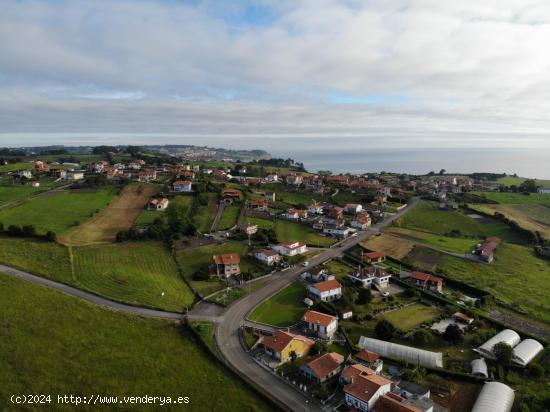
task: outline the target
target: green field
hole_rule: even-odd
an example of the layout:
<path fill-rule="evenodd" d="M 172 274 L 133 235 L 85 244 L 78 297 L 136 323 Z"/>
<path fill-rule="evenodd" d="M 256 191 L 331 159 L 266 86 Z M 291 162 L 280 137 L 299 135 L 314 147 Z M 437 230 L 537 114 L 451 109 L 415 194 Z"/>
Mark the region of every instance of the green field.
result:
<path fill-rule="evenodd" d="M 514 185 L 518 186 L 522 184 L 524 181 L 528 180 L 527 178 L 517 177 L 508 176 L 497 179 L 498 183 L 503 185 L 510 186 Z M 535 179 L 538 185 L 542 186 L 546 188 L 550 188 L 550 180 L 543 180 Z"/>
<path fill-rule="evenodd" d="M 423 323 L 435 319 L 439 314 L 439 310 L 435 307 L 416 303 L 383 315 L 383 319 L 390 321 L 394 326 L 403 331 L 408 331 L 413 329 Z"/>
<path fill-rule="evenodd" d="M 471 192 L 478 196 L 483 197 L 491 201 L 496 202 L 502 204 L 546 204 L 550 205 L 550 195 L 546 194 L 545 195 L 536 193 L 531 194 L 527 195 L 519 193 L 491 192 Z"/>
<path fill-rule="evenodd" d="M 420 231 L 401 228 L 391 227 L 389 232 L 414 241 L 419 242 L 439 248 L 446 251 L 458 253 L 470 253 L 476 245 L 481 239 L 444 236 Z"/>
<path fill-rule="evenodd" d="M 0 410 L 36 410 L 36 407 L 9 407 L 8 400 L 12 394 L 52 394 L 53 405 L 44 409 L 57 409 L 57 394 L 116 396 L 152 396 L 189 397 L 190 403 L 182 406 L 134 405 L 130 408 L 116 406 L 116 410 L 191 410 L 248 411 L 273 410 L 273 406 L 268 404 L 251 391 L 247 385 L 228 372 L 196 346 L 187 330 L 173 322 L 129 316 L 94 306 L 57 292 L 0 274 L 0 339 L 2 346 L 0 353 Z M 87 411 L 97 410 L 98 406 L 79 405 L 77 409 Z"/>
<path fill-rule="evenodd" d="M 28 170 L 34 171 L 34 166 L 33 162 L 18 162 L 16 163 L 12 163 L 5 165 L 0 165 L 0 173 L 3 173 L 11 171 Z"/>
<path fill-rule="evenodd" d="M 172 311 L 182 311 L 185 306 L 191 306 L 194 298 L 193 293 L 180 277 L 171 255 L 160 242 L 127 242 L 118 244 L 97 245 L 73 248 L 74 261 L 75 283 L 80 287 L 113 299 L 135 305 L 154 307 Z"/>
<path fill-rule="evenodd" d="M 440 254 L 441 261 L 437 266 L 438 271 L 445 276 L 465 282 L 469 284 L 486 290 L 502 300 L 519 308 L 526 310 L 534 317 L 550 323 L 550 293 L 548 287 L 550 280 L 550 261 L 537 258 L 531 249 L 519 245 L 509 244 L 501 244 L 496 252 L 494 262 L 488 265 L 469 261 Z"/>
<path fill-rule="evenodd" d="M 59 235 L 68 229 L 82 222 L 90 217 L 98 210 L 106 207 L 109 203 L 117 194 L 115 189 L 111 187 L 106 187 L 98 190 L 65 191 L 54 195 L 35 198 L 16 207 L 5 209 L 0 211 L 0 220 L 6 227 L 11 224 L 20 225 L 34 225 L 38 233 L 43 233 L 49 230 L 53 231 Z"/>
<path fill-rule="evenodd" d="M 341 279 L 346 278 L 348 274 L 357 268 L 355 268 L 343 262 L 336 260 L 331 260 L 324 265 L 337 279 Z"/>
<path fill-rule="evenodd" d="M 306 290 L 299 282 L 295 282 L 290 285 L 272 297 L 261 304 L 250 314 L 249 319 L 255 321 L 275 326 L 289 326 L 297 323 L 305 312 L 307 307 L 301 302 L 306 296 Z"/>
<path fill-rule="evenodd" d="M 226 230 L 231 228 L 237 225 L 238 220 L 241 209 L 241 204 L 234 204 L 229 206 L 225 207 L 219 225 L 219 230 Z"/>
<path fill-rule="evenodd" d="M 13 185 L 11 178 L 0 178 L 0 207 L 4 204 L 24 199 L 28 197 L 54 188 L 63 184 L 64 183 L 57 182 L 53 179 L 48 178 L 40 179 L 40 187 L 33 187 L 29 184 L 22 185 L 18 184 Z"/>
<path fill-rule="evenodd" d="M 200 203 L 204 203 L 204 205 L 199 205 L 195 210 L 193 217 L 193 222 L 201 233 L 206 233 L 210 231 L 217 209 L 218 204 L 217 199 L 217 194 L 213 193 L 201 193 L 199 196 Z"/>
<path fill-rule="evenodd" d="M 67 248 L 58 244 L 29 239 L 0 237 L 0 263 L 51 279 L 60 281 L 66 283 L 72 283 L 73 281 L 69 255 Z"/>
<path fill-rule="evenodd" d="M 186 278 L 193 286 L 197 290 L 204 295 L 212 293 L 224 287 L 224 283 L 214 278 L 207 281 L 197 281 L 193 280 L 193 275 L 197 272 L 209 272 L 209 266 L 212 262 L 212 256 L 216 254 L 237 253 L 240 255 L 241 259 L 240 267 L 242 272 L 251 272 L 260 270 L 257 266 L 251 263 L 245 256 L 248 251 L 248 247 L 244 243 L 236 242 L 228 242 L 223 244 L 215 244 L 189 249 L 183 249 L 177 252 L 177 259 L 183 274 Z"/>
<path fill-rule="evenodd" d="M 151 224 L 158 218 L 164 219 L 164 212 L 162 211 L 157 211 L 143 210 L 138 217 L 134 223 L 134 226 L 139 227 L 145 226 Z"/>
<path fill-rule="evenodd" d="M 454 230 L 459 231 L 462 237 L 468 237 L 481 238 L 489 236 L 497 236 L 506 241 L 513 242 L 522 243 L 523 240 L 520 234 L 513 230 L 506 224 L 495 219 L 489 222 L 483 221 L 472 218 L 461 212 L 447 211 L 440 210 L 438 203 L 432 202 L 422 201 L 418 206 L 396 222 L 396 226 L 417 230 L 438 235 L 445 235 Z"/>
<path fill-rule="evenodd" d="M 281 242 L 298 241 L 303 242 L 311 246 L 318 246 L 325 247 L 334 244 L 336 240 L 330 237 L 321 236 L 310 227 L 302 224 L 283 220 L 272 221 L 267 219 L 252 217 L 247 217 L 245 221 L 257 224 L 260 229 L 275 229 L 278 241 Z"/>

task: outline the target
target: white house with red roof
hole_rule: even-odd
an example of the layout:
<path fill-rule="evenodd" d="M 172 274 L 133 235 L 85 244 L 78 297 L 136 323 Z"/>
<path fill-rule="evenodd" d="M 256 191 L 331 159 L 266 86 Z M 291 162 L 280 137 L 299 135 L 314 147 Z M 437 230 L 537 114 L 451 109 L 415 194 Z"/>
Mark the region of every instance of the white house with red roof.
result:
<path fill-rule="evenodd" d="M 217 276 L 227 278 L 233 275 L 237 275 L 241 273 L 240 266 L 240 256 L 235 253 L 228 253 L 230 254 L 217 255 L 213 255 L 212 259 L 213 259 L 214 272 L 215 272 Z"/>
<path fill-rule="evenodd" d="M 286 243 L 282 243 L 272 247 L 275 251 L 284 256 L 295 256 L 301 254 L 307 253 L 307 247 L 305 243 L 299 242 L 288 242 Z"/>
<path fill-rule="evenodd" d="M 302 316 L 302 320 L 306 325 L 307 332 L 314 333 L 319 337 L 325 339 L 332 339 L 337 330 L 338 326 L 338 318 L 334 316 L 319 312 L 310 310 L 309 310 Z"/>
<path fill-rule="evenodd" d="M 287 219 L 291 219 L 296 220 L 302 218 L 307 218 L 307 214 L 308 212 L 307 210 L 293 209 L 289 209 L 283 216 Z"/>
<path fill-rule="evenodd" d="M 350 203 L 345 205 L 344 210 L 345 213 L 354 214 L 361 212 L 363 209 L 361 204 L 356 204 Z"/>
<path fill-rule="evenodd" d="M 442 293 L 443 283 L 443 279 L 439 277 L 422 272 L 415 271 L 411 273 L 409 280 L 416 285 L 429 290 L 438 292 Z"/>
<path fill-rule="evenodd" d="M 342 369 L 344 361 L 344 357 L 340 354 L 335 352 L 320 354 L 314 357 L 300 367 L 299 372 L 307 378 L 319 384 L 323 383 L 338 374 Z"/>
<path fill-rule="evenodd" d="M 323 301 L 328 302 L 336 300 L 340 298 L 342 294 L 342 286 L 336 279 L 331 279 L 308 286 L 308 290 L 311 297 Z"/>
<path fill-rule="evenodd" d="M 307 211 L 311 214 L 316 214 L 318 215 L 323 214 L 323 207 L 321 204 L 317 203 L 313 203 L 309 205 Z"/>
<path fill-rule="evenodd" d="M 357 214 L 354 219 L 350 222 L 351 227 L 363 230 L 370 226 L 371 226 L 372 222 L 371 216 L 368 212 L 364 211 Z"/>
<path fill-rule="evenodd" d="M 263 263 L 269 266 L 275 264 L 280 261 L 282 257 L 273 249 L 264 249 L 255 252 L 255 257 Z"/>
<path fill-rule="evenodd" d="M 351 383 L 344 387 L 345 401 L 348 406 L 357 410 L 365 412 L 372 412 L 375 404 L 381 396 L 391 392 L 391 381 L 379 375 L 372 374 L 370 375 L 360 375 Z"/>

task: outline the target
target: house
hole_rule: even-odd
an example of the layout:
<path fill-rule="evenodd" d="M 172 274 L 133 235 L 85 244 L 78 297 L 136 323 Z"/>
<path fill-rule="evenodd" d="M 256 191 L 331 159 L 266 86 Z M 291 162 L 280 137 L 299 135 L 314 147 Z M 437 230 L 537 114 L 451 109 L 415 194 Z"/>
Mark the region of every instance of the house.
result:
<path fill-rule="evenodd" d="M 19 178 L 23 178 L 30 179 L 32 178 L 32 174 L 30 170 L 21 170 L 23 171 L 19 171 L 18 174 L 17 174 Z"/>
<path fill-rule="evenodd" d="M 376 372 L 368 367 L 364 365 L 359 363 L 355 363 L 347 366 L 345 368 L 342 372 L 339 379 L 339 383 L 344 386 L 354 382 L 359 376 L 364 376 L 376 374 Z"/>
<path fill-rule="evenodd" d="M 398 385 L 396 389 L 401 397 L 407 399 L 414 398 L 418 399 L 425 398 L 430 398 L 430 390 L 427 388 L 415 383 L 407 381 L 401 380 Z"/>
<path fill-rule="evenodd" d="M 309 310 L 302 316 L 302 321 L 305 322 L 307 332 L 316 334 L 319 338 L 326 339 L 332 339 L 337 330 L 338 326 L 338 321 L 337 317 L 315 311 Z"/>
<path fill-rule="evenodd" d="M 391 391 L 391 381 L 379 375 L 374 374 L 372 375 L 360 375 L 351 383 L 344 387 L 345 401 L 348 406 L 357 410 L 365 412 L 372 412 L 375 404 L 381 396 L 386 394 Z"/>
<path fill-rule="evenodd" d="M 343 219 L 343 215 L 344 209 L 338 206 L 329 206 L 328 209 L 328 216 L 333 219 L 337 220 L 341 220 Z"/>
<path fill-rule="evenodd" d="M 455 321 L 468 325 L 471 325 L 473 322 L 474 320 L 475 319 L 461 312 L 455 312 L 452 316 Z"/>
<path fill-rule="evenodd" d="M 324 281 L 308 286 L 309 293 L 312 298 L 327 302 L 337 300 L 341 297 L 342 291 L 342 285 L 334 279 Z"/>
<path fill-rule="evenodd" d="M 355 204 L 349 203 L 351 204 L 346 204 L 344 208 L 344 212 L 350 214 L 356 214 L 362 211 L 363 209 L 361 204 Z"/>
<path fill-rule="evenodd" d="M 50 168 L 49 173 L 50 176 L 63 179 L 66 179 L 66 171 L 65 169 L 57 168 Z"/>
<path fill-rule="evenodd" d="M 239 190 L 235 189 L 224 189 L 222 194 L 223 200 L 226 203 L 231 204 L 234 202 L 236 202 L 240 201 L 241 196 L 241 192 Z"/>
<path fill-rule="evenodd" d="M 69 181 L 71 181 L 82 180 L 84 177 L 84 172 L 78 171 L 67 171 L 65 175 L 65 179 Z"/>
<path fill-rule="evenodd" d="M 160 199 L 154 198 L 152 199 L 151 199 L 147 206 L 148 211 L 149 210 L 154 210 L 158 211 L 165 210 L 169 204 L 169 200 L 165 198 Z"/>
<path fill-rule="evenodd" d="M 219 255 L 215 255 L 212 257 L 215 274 L 219 277 L 227 278 L 233 275 L 237 275 L 241 273 L 240 266 L 240 256 L 235 253 L 228 253 L 230 254 Z"/>
<path fill-rule="evenodd" d="M 212 177 L 217 180 L 226 180 L 230 178 L 230 176 L 225 171 L 218 169 L 213 169 L 211 175 Z"/>
<path fill-rule="evenodd" d="M 178 179 L 193 180 L 195 177 L 195 172 L 191 170 L 180 170 L 176 172 L 176 176 Z"/>
<path fill-rule="evenodd" d="M 38 160 L 34 162 L 34 167 L 37 172 L 42 172 L 46 173 L 50 170 L 49 166 L 45 163 L 39 160 Z"/>
<path fill-rule="evenodd" d="M 276 200 L 276 193 L 274 192 L 264 192 L 263 196 L 270 202 L 275 202 Z"/>
<path fill-rule="evenodd" d="M 313 203 L 309 205 L 307 211 L 311 214 L 318 214 L 318 215 L 323 213 L 323 208 L 321 204 L 317 203 Z"/>
<path fill-rule="evenodd" d="M 500 243 L 501 239 L 497 237 L 488 237 L 482 244 L 478 245 L 476 249 L 476 253 L 481 257 L 481 259 L 488 263 L 492 262 L 494 258 L 494 252 L 497 247 Z"/>
<path fill-rule="evenodd" d="M 275 172 L 274 174 L 268 174 L 264 179 L 266 183 L 274 183 L 278 182 L 278 176 Z"/>
<path fill-rule="evenodd" d="M 342 223 L 329 223 L 324 225 L 322 230 L 324 234 L 336 237 L 341 239 L 346 238 L 352 233 L 356 230 L 346 226 Z"/>
<path fill-rule="evenodd" d="M 282 255 L 287 256 L 293 256 L 306 253 L 307 251 L 307 247 L 305 243 L 297 242 L 290 242 L 286 243 L 282 243 L 273 247 L 273 249 Z"/>
<path fill-rule="evenodd" d="M 279 262 L 282 258 L 275 250 L 271 249 L 264 249 L 255 252 L 255 257 L 263 263 L 269 266 L 270 266 Z"/>
<path fill-rule="evenodd" d="M 88 166 L 88 169 L 92 171 L 97 173 L 101 173 L 105 171 L 105 169 L 109 166 L 109 162 L 108 162 L 104 160 L 100 160 Z"/>
<path fill-rule="evenodd" d="M 338 353 L 332 352 L 318 355 L 302 365 L 299 370 L 299 373 L 316 383 L 320 384 L 337 375 L 343 369 L 344 357 Z"/>
<path fill-rule="evenodd" d="M 431 408 L 420 408 L 415 406 L 414 401 L 407 400 L 399 395 L 391 392 L 380 396 L 374 405 L 372 411 L 375 412 L 433 412 L 433 405 L 431 405 Z"/>
<path fill-rule="evenodd" d="M 368 288 L 375 285 L 379 289 L 385 289 L 388 285 L 391 274 L 380 268 L 371 266 L 365 267 L 359 267 L 357 271 L 352 272 L 347 275 L 351 282 L 355 284 L 361 284 L 363 288 Z"/>
<path fill-rule="evenodd" d="M 344 175 L 336 175 L 334 176 L 327 176 L 326 178 L 326 182 L 330 184 L 345 186 L 349 185 L 349 177 Z"/>
<path fill-rule="evenodd" d="M 286 219 L 290 219 L 295 220 L 303 218 L 307 218 L 307 210 L 294 209 L 290 209 L 285 213 L 283 215 Z"/>
<path fill-rule="evenodd" d="M 303 177 L 300 175 L 294 174 L 290 174 L 285 177 L 285 180 L 286 184 L 290 185 L 299 186 L 303 183 Z"/>
<path fill-rule="evenodd" d="M 352 220 L 350 224 L 352 228 L 354 228 L 364 230 L 372 224 L 372 220 L 370 214 L 367 212 L 362 212 L 357 214 L 354 220 Z"/>
<path fill-rule="evenodd" d="M 334 276 L 329 273 L 328 269 L 322 266 L 316 266 L 310 269 L 305 272 L 302 275 L 305 280 L 309 280 L 313 282 L 318 282 L 326 280 L 334 279 Z"/>
<path fill-rule="evenodd" d="M 260 197 L 260 198 L 253 199 L 249 204 L 249 208 L 252 210 L 257 211 L 267 211 L 268 209 L 268 201 L 264 198 Z"/>
<path fill-rule="evenodd" d="M 379 374 L 381 373 L 383 366 L 383 362 L 378 353 L 373 352 L 366 350 L 362 350 L 354 355 L 355 359 L 361 364 L 374 371 Z"/>
<path fill-rule="evenodd" d="M 259 344 L 262 345 L 266 354 L 276 360 L 281 364 L 292 360 L 292 356 L 296 356 L 298 358 L 307 355 L 315 344 L 315 342 L 309 338 L 280 330 L 276 330 L 272 336 L 262 336 L 259 341 Z"/>
<path fill-rule="evenodd" d="M 145 170 L 140 170 L 138 174 L 138 180 L 141 182 L 150 182 L 156 180 L 156 170 L 154 169 L 143 169 Z"/>
<path fill-rule="evenodd" d="M 384 253 L 380 252 L 365 252 L 367 253 L 362 253 L 362 260 L 368 263 L 380 263 L 385 261 L 386 260 L 386 256 Z"/>
<path fill-rule="evenodd" d="M 443 285 L 443 279 L 426 273 L 417 271 L 413 271 L 409 279 L 412 282 L 417 286 L 441 293 Z"/>
<path fill-rule="evenodd" d="M 543 195 L 547 194 L 546 195 L 550 194 L 550 189 L 546 188 L 539 188 L 538 191 L 538 193 Z"/>
<path fill-rule="evenodd" d="M 173 191 L 176 192 L 192 192 L 192 182 L 190 181 L 175 181 L 172 186 L 173 186 Z"/>
<path fill-rule="evenodd" d="M 142 160 L 140 159 L 138 160 L 133 160 L 128 164 L 128 168 L 130 169 L 137 170 L 141 169 L 142 165 L 146 163 Z"/>

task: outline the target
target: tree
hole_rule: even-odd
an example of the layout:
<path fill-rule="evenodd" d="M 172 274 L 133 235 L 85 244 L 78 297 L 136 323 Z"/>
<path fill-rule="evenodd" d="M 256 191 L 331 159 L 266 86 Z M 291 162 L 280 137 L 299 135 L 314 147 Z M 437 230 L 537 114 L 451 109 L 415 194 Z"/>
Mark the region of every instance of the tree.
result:
<path fill-rule="evenodd" d="M 441 169 L 439 173 L 439 175 L 443 175 L 447 172 L 446 171 L 445 169 Z"/>
<path fill-rule="evenodd" d="M 540 379 L 544 374 L 544 369 L 540 364 L 536 363 L 532 363 L 529 367 L 529 371 L 530 375 L 536 379 Z"/>
<path fill-rule="evenodd" d="M 396 330 L 395 326 L 390 322 L 388 320 L 382 319 L 377 324 L 375 328 L 375 332 L 377 336 L 384 340 L 391 340 Z"/>
<path fill-rule="evenodd" d="M 361 305 L 364 305 L 370 303 L 372 299 L 372 295 L 370 289 L 365 288 L 361 288 L 358 294 L 358 299 L 354 302 Z"/>
<path fill-rule="evenodd" d="M 498 364 L 504 367 L 506 367 L 510 365 L 512 361 L 513 357 L 513 349 L 510 345 L 505 342 L 498 342 L 493 348 L 493 353 Z"/>
<path fill-rule="evenodd" d="M 419 329 L 413 333 L 412 338 L 413 342 L 418 345 L 424 345 L 432 341 L 433 339 L 432 333 L 425 329 Z"/>
<path fill-rule="evenodd" d="M 44 237 L 46 241 L 51 242 L 56 242 L 57 239 L 56 234 L 55 232 L 51 231 L 47 231 Z"/>
<path fill-rule="evenodd" d="M 3 223 L 0 222 L 0 233 L 3 233 L 4 229 L 4 227 Z"/>
<path fill-rule="evenodd" d="M 536 181 L 532 179 L 527 179 L 529 180 L 524 181 L 519 187 L 521 191 L 529 193 L 536 193 L 538 188 Z"/>
<path fill-rule="evenodd" d="M 454 344 L 461 342 L 464 338 L 464 336 L 461 330 L 457 325 L 453 323 L 448 325 L 444 333 L 443 334 L 443 338 L 447 341 Z"/>
<path fill-rule="evenodd" d="M 289 353 L 289 357 L 290 356 L 292 362 L 294 362 L 297 358 L 298 357 L 296 352 L 294 350 Z"/>
<path fill-rule="evenodd" d="M 35 237 L 36 235 L 36 230 L 34 226 L 32 225 L 23 225 L 21 229 L 21 235 L 24 237 Z"/>

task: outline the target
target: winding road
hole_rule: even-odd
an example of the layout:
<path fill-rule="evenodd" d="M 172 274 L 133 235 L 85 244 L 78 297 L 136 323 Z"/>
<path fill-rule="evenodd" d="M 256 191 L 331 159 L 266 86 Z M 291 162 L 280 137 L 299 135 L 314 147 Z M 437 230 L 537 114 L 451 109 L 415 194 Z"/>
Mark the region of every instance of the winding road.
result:
<path fill-rule="evenodd" d="M 195 310 L 186 315 L 128 305 L 107 299 L 62 283 L 47 279 L 4 265 L 0 265 L 0 272 L 44 286 L 54 289 L 96 305 L 127 314 L 174 320 L 183 320 L 186 316 L 191 320 L 206 320 L 216 323 L 215 340 L 219 355 L 226 364 L 246 380 L 252 383 L 281 406 L 291 411 L 322 411 L 321 405 L 312 401 L 310 397 L 299 391 L 279 377 L 258 365 L 248 353 L 241 342 L 240 331 L 249 313 L 258 305 L 297 279 L 308 268 L 300 266 L 274 273 L 266 285 L 232 304 L 221 314 L 205 313 Z M 357 234 L 357 235 L 341 241 L 309 260 L 311 266 L 316 266 L 336 257 L 357 244 L 375 235 L 418 205 L 420 199 L 416 197 L 411 199 L 407 207 L 368 229 Z"/>

